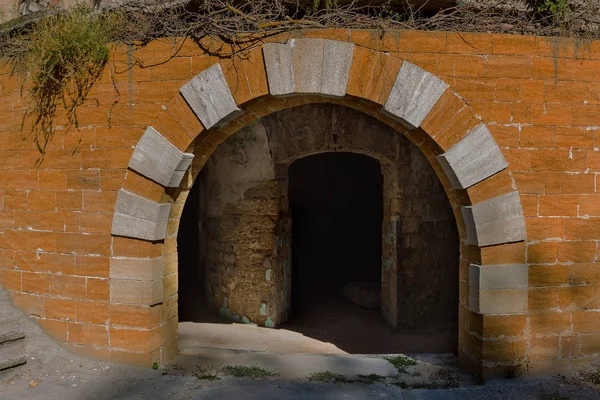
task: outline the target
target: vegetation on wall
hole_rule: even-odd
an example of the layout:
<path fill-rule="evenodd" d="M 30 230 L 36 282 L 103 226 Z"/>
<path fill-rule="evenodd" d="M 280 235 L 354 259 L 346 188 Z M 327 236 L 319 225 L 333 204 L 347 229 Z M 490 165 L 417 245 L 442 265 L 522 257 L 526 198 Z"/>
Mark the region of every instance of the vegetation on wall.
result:
<path fill-rule="evenodd" d="M 67 120 L 67 128 L 72 125 L 77 126 L 77 108 L 84 102 L 94 83 L 103 71 L 109 55 L 107 44 L 112 37 L 111 33 L 123 22 L 120 13 L 108 13 L 92 16 L 90 8 L 78 6 L 70 12 L 40 19 L 31 31 L 26 50 L 17 62 L 21 64 L 20 69 L 28 72 L 31 86 L 29 91 L 30 103 L 28 112 L 31 118 L 33 139 L 40 152 L 44 152 L 54 132 L 53 122 L 58 106 L 64 108 Z"/>
<path fill-rule="evenodd" d="M 116 7 L 96 10 L 80 5 L 69 11 L 49 9 L 25 23 L 13 22 L 0 26 L 0 56 L 11 61 L 17 71 L 26 72 L 28 92 L 27 126 L 39 150 L 43 154 L 54 133 L 54 121 L 58 111 L 66 113 L 66 127 L 77 127 L 77 108 L 84 103 L 94 83 L 100 76 L 109 59 L 109 43 L 125 43 L 140 47 L 159 37 L 179 38 L 180 45 L 187 40 L 193 40 L 201 47 L 205 37 L 217 37 L 226 45 L 219 49 L 204 49 L 221 57 L 233 57 L 243 55 L 244 51 L 259 44 L 265 37 L 296 29 L 345 28 L 387 30 L 405 30 L 409 29 L 459 31 L 479 31 L 547 35 L 559 35 L 595 37 L 599 32 L 588 27 L 595 22 L 585 3 L 578 0 L 529 0 L 527 9 L 504 7 L 504 1 L 479 2 L 463 0 L 453 7 L 437 12 L 427 12 L 414 8 L 405 0 L 397 1 L 389 0 L 376 7 L 358 5 L 354 2 L 340 2 L 333 0 L 292 1 L 286 0 L 257 0 L 253 1 L 201 0 L 194 2 L 182 0 L 130 0 Z"/>

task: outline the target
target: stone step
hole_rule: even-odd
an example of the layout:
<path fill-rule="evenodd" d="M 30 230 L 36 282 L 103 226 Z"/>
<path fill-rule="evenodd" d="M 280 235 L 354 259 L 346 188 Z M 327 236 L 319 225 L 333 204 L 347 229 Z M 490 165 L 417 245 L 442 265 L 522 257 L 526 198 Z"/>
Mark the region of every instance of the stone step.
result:
<path fill-rule="evenodd" d="M 14 330 L 1 332 L 0 330 L 0 371 L 20 365 L 25 364 L 26 362 L 25 347 L 25 336 L 22 331 Z"/>

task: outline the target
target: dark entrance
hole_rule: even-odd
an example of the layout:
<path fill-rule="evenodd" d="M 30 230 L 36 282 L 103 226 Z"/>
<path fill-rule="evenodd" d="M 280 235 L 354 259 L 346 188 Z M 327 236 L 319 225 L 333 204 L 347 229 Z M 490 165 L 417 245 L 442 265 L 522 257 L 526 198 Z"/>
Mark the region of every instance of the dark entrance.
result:
<path fill-rule="evenodd" d="M 379 161 L 365 155 L 350 153 L 324 153 L 297 160 L 289 168 L 289 195 L 292 218 L 292 320 L 283 328 L 294 329 L 314 338 L 326 339 L 344 350 L 354 352 L 369 352 L 364 343 L 355 341 L 352 336 L 356 331 L 355 325 L 384 324 L 379 309 L 360 308 L 345 297 L 344 286 L 352 282 L 358 283 L 372 292 L 380 293 L 382 248 L 381 239 L 383 211 L 383 177 Z"/>
<path fill-rule="evenodd" d="M 200 234 L 199 230 L 200 216 L 200 184 L 194 184 L 189 194 L 181 216 L 179 230 L 177 238 L 179 268 L 178 269 L 178 285 L 179 289 L 178 310 L 179 321 L 198 321 L 203 319 L 203 317 L 209 314 L 205 298 L 205 284 L 204 265 L 199 265 L 200 257 Z"/>

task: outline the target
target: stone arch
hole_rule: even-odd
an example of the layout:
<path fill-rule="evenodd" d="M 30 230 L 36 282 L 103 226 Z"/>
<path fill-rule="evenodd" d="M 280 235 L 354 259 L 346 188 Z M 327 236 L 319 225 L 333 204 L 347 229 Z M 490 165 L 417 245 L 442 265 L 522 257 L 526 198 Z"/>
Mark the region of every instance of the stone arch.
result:
<path fill-rule="evenodd" d="M 110 302 L 142 302 L 146 305 L 160 304 L 175 291 L 172 281 L 164 283 L 177 264 L 174 240 L 186 194 L 195 176 L 218 144 L 245 125 L 275 111 L 303 104 L 326 102 L 345 105 L 371 115 L 407 136 L 427 157 L 443 184 L 454 211 L 461 240 L 461 313 L 459 351 L 465 363 L 486 363 L 481 351 L 485 316 L 504 314 L 525 314 L 527 309 L 528 268 L 525 262 L 525 247 L 518 244 L 526 239 L 525 224 L 520 200 L 507 169 L 508 164 L 489 130 L 445 82 L 414 64 L 384 53 L 357 46 L 350 42 L 317 38 L 304 38 L 266 44 L 249 52 L 236 68 L 229 68 L 228 62 L 214 63 L 214 59 L 206 56 L 206 67 L 183 87 L 163 109 L 139 141 L 131 158 L 125 185 L 118 193 L 111 234 L 151 242 L 165 241 L 163 254 L 157 257 L 140 259 L 112 257 L 110 272 Z M 131 298 L 132 286 L 143 287 L 143 297 Z M 173 337 L 162 337 L 161 342 L 167 343 Z"/>

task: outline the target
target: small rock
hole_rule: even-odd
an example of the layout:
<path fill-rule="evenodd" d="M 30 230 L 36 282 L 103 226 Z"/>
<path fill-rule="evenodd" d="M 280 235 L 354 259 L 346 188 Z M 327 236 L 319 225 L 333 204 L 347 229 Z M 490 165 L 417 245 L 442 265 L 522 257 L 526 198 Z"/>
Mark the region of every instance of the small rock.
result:
<path fill-rule="evenodd" d="M 29 384 L 30 387 L 37 387 L 39 383 L 37 380 L 32 380 Z"/>

